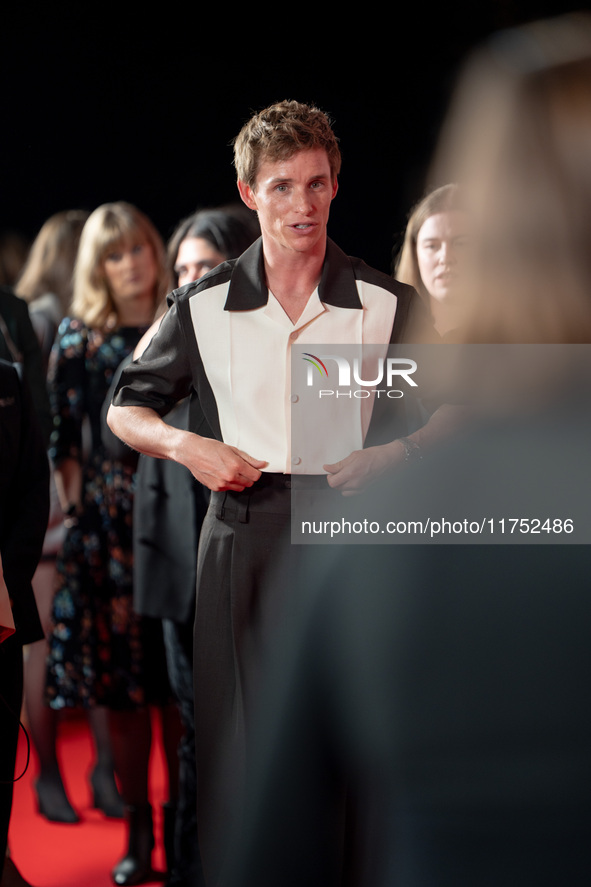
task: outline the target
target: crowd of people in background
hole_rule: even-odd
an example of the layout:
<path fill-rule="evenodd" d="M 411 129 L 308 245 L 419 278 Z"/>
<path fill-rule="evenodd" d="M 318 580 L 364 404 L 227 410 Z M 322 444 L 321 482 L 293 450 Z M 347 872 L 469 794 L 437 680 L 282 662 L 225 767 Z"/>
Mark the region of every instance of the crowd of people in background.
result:
<path fill-rule="evenodd" d="M 33 489 L 26 531 L 15 543 L 2 517 L 0 553 L 11 598 L 11 545 L 32 551 L 31 576 L 17 577 L 29 615 L 0 651 L 24 663 L 24 680 L 9 683 L 2 665 L 2 692 L 14 715 L 24 697 L 27 726 L 36 756 L 36 798 L 40 815 L 65 826 L 80 819 L 64 788 L 57 752 L 61 712 L 80 708 L 88 718 L 96 757 L 89 777 L 94 806 L 126 824 L 127 851 L 110 866 L 114 884 L 131 886 L 159 878 L 169 887 L 205 885 L 198 844 L 193 658 L 197 549 L 211 492 L 183 465 L 136 452 L 114 436 L 105 415 L 122 373 L 147 347 L 169 310 L 166 296 L 243 254 L 261 235 L 256 213 L 246 203 L 201 209 L 179 223 L 166 245 L 150 219 L 135 206 L 119 200 L 88 210 L 68 209 L 49 218 L 0 292 L 0 397 L 20 390 L 18 424 L 20 445 L 1 472 L 2 513 L 15 502 L 15 482 Z M 333 548 L 304 559 L 307 608 L 293 606 L 291 629 L 272 651 L 245 804 L 245 829 L 232 837 L 228 887 L 344 884 L 339 866 L 318 839 L 316 818 L 297 828 L 293 818 L 319 809 L 323 828 L 334 809 L 318 769 L 327 754 L 361 793 L 366 820 L 355 834 L 355 860 L 347 857 L 355 886 L 553 884 L 561 866 L 572 885 L 591 861 L 581 836 L 591 819 L 582 748 L 591 737 L 589 717 L 567 717 L 559 698 L 575 679 L 583 708 L 591 674 L 580 627 L 588 610 L 587 552 L 550 554 L 489 552 L 403 554 L 397 545 L 358 554 Z M 591 340 L 590 260 L 591 202 L 591 21 L 583 15 L 541 22 L 499 36 L 468 60 L 422 196 L 410 211 L 391 276 L 416 290 L 435 331 L 432 343 L 589 344 Z M 153 871 L 154 827 L 148 771 L 153 709 L 161 720 L 169 796 L 163 808 L 166 873 Z M 530 681 L 545 689 L 517 725 L 520 697 L 489 687 L 490 672 L 506 675 L 500 651 L 480 627 L 491 611 L 505 651 L 517 631 L 528 668 L 511 656 L 515 686 L 526 692 Z M 470 706 L 486 684 L 498 707 L 491 705 L 486 742 L 465 723 L 458 676 L 471 667 L 483 682 L 465 692 Z M 558 572 L 567 586 L 554 652 L 559 663 L 552 679 L 527 626 L 546 641 L 555 610 L 547 583 Z M 535 741 L 543 769 L 552 755 L 560 773 L 503 784 L 507 774 L 495 743 L 508 743 L 506 766 L 520 772 L 531 764 L 510 745 Z M 513 569 L 521 590 L 540 592 L 540 612 L 522 625 L 518 606 L 497 593 Z M 12 786 L 0 785 L 3 872 L 2 887 L 20 876 L 6 846 Z M 184 430 L 203 422 L 192 394 L 166 415 L 166 423 Z M 433 594 L 433 583 L 469 615 L 453 623 Z M 424 682 L 423 665 L 457 718 L 446 721 Z M 416 601 L 425 599 L 450 634 L 444 644 Z M 409 625 L 422 648 L 414 652 L 399 626 L 384 637 L 384 624 L 397 619 Z M 443 473 L 464 483 L 456 458 L 427 475 L 435 486 Z M 466 754 L 470 754 L 480 795 L 467 797 Z M 339 705 L 317 701 L 318 688 L 333 681 Z M 2 766 L 15 762 L 15 732 L 3 743 Z M 431 730 L 448 757 L 442 761 L 420 730 Z M 364 691 L 370 685 L 382 711 L 376 719 Z M 573 447 L 588 428 L 578 424 L 567 430 Z M 389 594 L 391 576 L 406 582 L 397 598 Z M 499 778 L 495 791 L 485 772 L 485 756 Z M 465 642 L 467 630 L 480 640 L 480 650 Z M 570 645 L 578 673 L 565 663 Z M 368 598 L 358 594 L 365 581 L 373 586 Z M 536 786 L 545 805 L 538 821 Z M 480 588 L 487 606 L 473 606 Z M 328 573 L 339 587 L 327 594 Z M 455 576 L 451 590 L 438 576 Z"/>
<path fill-rule="evenodd" d="M 32 583 L 44 637 L 26 645 L 24 695 L 27 724 L 39 768 L 34 787 L 39 813 L 53 823 L 76 823 L 80 816 L 68 799 L 58 761 L 57 745 L 60 711 L 79 708 L 87 715 L 95 747 L 95 763 L 89 776 L 94 806 L 109 817 L 127 820 L 128 851 L 111 872 L 115 884 L 137 884 L 159 876 L 151 864 L 154 836 L 147 769 L 151 746 L 151 708 L 160 711 L 170 797 L 163 810 L 168 885 L 199 883 L 199 858 L 195 836 L 195 792 L 191 657 L 197 539 L 206 494 L 190 475 L 142 457 L 119 444 L 113 457 L 113 438 L 102 419 L 112 381 L 127 356 L 156 329 L 169 290 L 198 278 L 224 260 L 238 256 L 258 235 L 256 218 L 238 205 L 201 210 L 181 222 L 169 240 L 168 251 L 151 221 L 133 205 L 117 201 L 92 211 L 72 210 L 56 213 L 42 226 L 13 285 L 2 291 L 0 305 L 6 358 L 20 364 L 34 396 L 51 468 L 49 513 L 41 556 Z M 155 494 L 159 470 L 162 501 L 174 493 L 167 516 L 155 501 L 149 511 L 158 522 L 151 539 L 149 526 L 133 520 L 136 485 L 141 509 L 145 507 L 143 496 Z M 23 319 L 11 337 L 12 313 Z M 188 421 L 183 408 L 178 409 L 175 421 Z"/>

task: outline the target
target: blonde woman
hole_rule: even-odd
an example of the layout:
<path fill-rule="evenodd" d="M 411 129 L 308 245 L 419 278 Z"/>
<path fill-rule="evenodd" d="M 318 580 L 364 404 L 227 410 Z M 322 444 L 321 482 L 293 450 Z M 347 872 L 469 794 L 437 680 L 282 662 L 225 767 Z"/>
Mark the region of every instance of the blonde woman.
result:
<path fill-rule="evenodd" d="M 116 884 L 140 883 L 151 876 L 152 828 L 147 779 L 151 735 L 148 704 L 168 700 L 168 688 L 161 679 L 166 674 L 160 624 L 138 617 L 132 606 L 132 515 L 136 460 L 132 451 L 124 461 L 110 457 L 102 442 L 100 413 L 114 371 L 149 327 L 169 285 L 163 242 L 150 221 L 134 207 L 122 202 L 102 205 L 90 215 L 82 231 L 75 271 L 71 315 L 61 322 L 50 363 L 50 390 L 55 421 L 50 450 L 60 499 L 69 528 L 57 567 L 57 583 L 53 603 L 53 625 L 49 640 L 47 695 L 52 709 L 79 707 L 107 710 L 114 760 L 129 827 L 129 851 L 112 873 Z M 165 746 L 175 749 L 169 760 L 173 768 L 178 740 L 178 712 L 170 705 L 170 719 L 163 719 Z M 101 784 L 91 779 L 95 795 Z M 174 775 L 170 780 L 172 792 L 176 783 Z"/>
<path fill-rule="evenodd" d="M 67 210 L 54 214 L 44 222 L 31 246 L 28 256 L 15 287 L 15 292 L 28 303 L 30 316 L 41 345 L 46 369 L 49 355 L 58 325 L 69 309 L 72 297 L 73 272 L 81 232 L 89 214 L 84 210 Z"/>
<path fill-rule="evenodd" d="M 466 200 L 459 185 L 451 183 L 432 190 L 417 203 L 410 212 L 401 249 L 396 261 L 394 276 L 397 280 L 412 285 L 424 300 L 430 312 L 437 332 L 444 338 L 453 338 L 458 328 L 462 325 L 467 305 L 467 275 L 472 251 L 473 227 Z"/>

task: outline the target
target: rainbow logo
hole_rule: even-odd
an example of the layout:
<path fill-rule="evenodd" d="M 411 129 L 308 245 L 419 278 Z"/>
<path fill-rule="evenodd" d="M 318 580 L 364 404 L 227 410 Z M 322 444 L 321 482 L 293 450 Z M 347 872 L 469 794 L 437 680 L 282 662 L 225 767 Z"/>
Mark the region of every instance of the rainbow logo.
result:
<path fill-rule="evenodd" d="M 308 353 L 304 353 L 303 359 L 305 360 L 313 366 L 319 371 L 321 375 L 328 377 L 328 372 L 325 365 L 320 358 L 312 354 Z"/>

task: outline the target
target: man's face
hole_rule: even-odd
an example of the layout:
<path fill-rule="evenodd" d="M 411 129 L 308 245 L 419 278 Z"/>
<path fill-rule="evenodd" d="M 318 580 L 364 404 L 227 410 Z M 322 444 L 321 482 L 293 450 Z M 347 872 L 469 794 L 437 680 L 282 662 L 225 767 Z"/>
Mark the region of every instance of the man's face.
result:
<path fill-rule="evenodd" d="M 322 148 L 301 151 L 284 161 L 263 161 L 260 166 L 254 189 L 242 182 L 238 183 L 241 196 L 248 207 L 257 211 L 265 248 L 274 250 L 278 256 L 323 254 L 326 242 L 326 231 L 331 201 L 337 193 L 337 182 L 332 180 L 330 166 L 326 152 Z"/>

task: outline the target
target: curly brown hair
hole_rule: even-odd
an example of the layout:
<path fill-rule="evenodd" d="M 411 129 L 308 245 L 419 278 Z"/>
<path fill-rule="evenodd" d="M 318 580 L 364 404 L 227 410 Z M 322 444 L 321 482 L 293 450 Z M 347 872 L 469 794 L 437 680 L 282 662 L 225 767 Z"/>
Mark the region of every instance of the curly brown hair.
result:
<path fill-rule="evenodd" d="M 288 159 L 300 150 L 324 149 L 328 156 L 333 182 L 336 178 L 341 168 L 341 155 L 336 135 L 333 131 L 331 121 L 326 113 L 314 106 L 291 100 L 287 100 L 272 105 L 251 117 L 234 140 L 234 163 L 238 179 L 255 190 L 257 174 L 263 159 L 275 161 Z"/>

